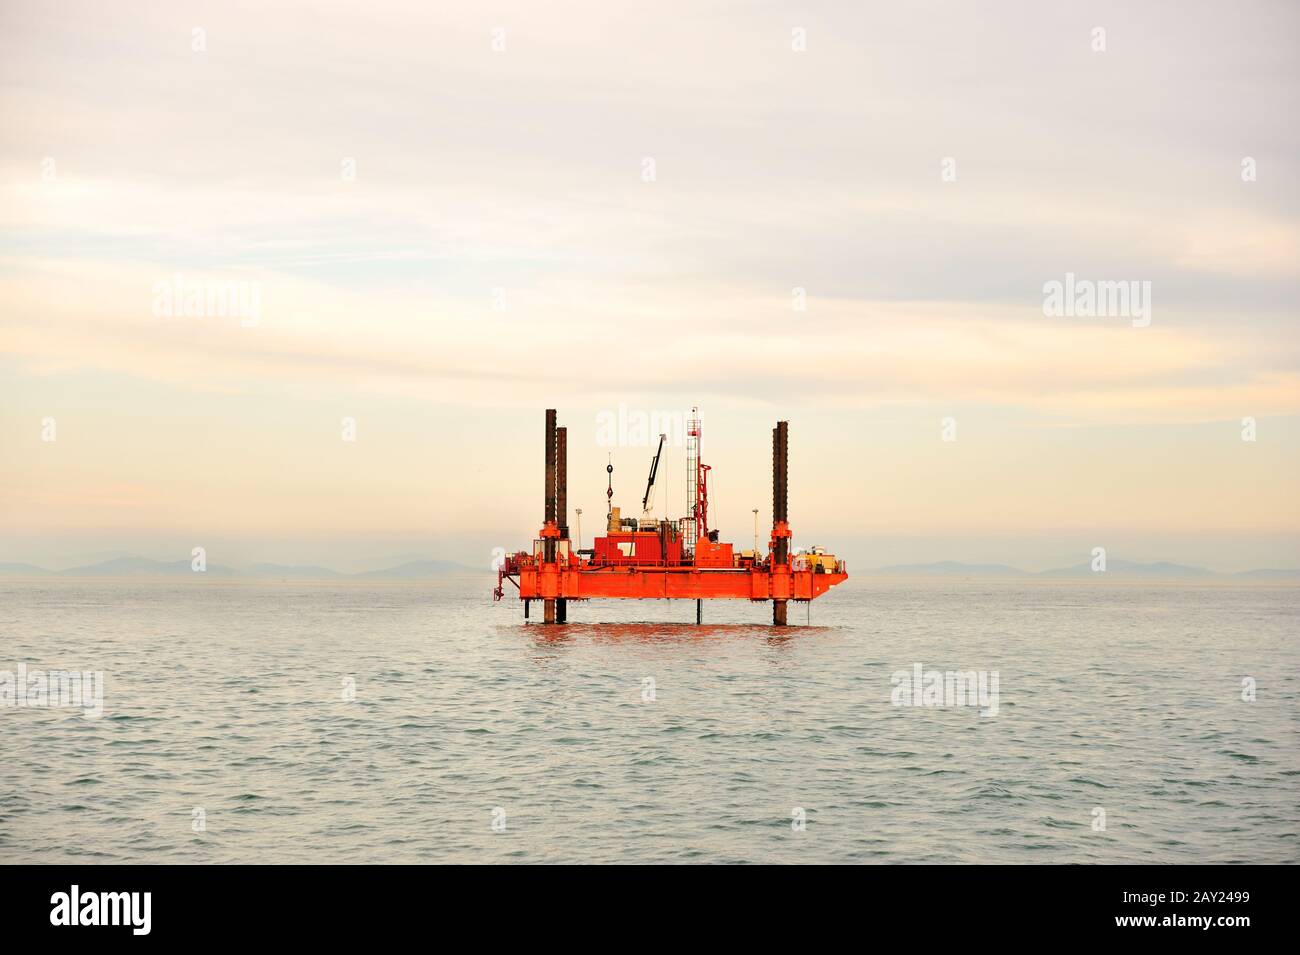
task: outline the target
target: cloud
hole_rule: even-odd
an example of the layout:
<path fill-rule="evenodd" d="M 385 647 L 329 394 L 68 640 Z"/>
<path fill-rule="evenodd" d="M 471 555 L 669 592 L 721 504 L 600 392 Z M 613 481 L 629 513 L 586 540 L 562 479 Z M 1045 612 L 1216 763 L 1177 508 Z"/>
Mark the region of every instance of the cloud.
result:
<path fill-rule="evenodd" d="M 91 369 L 211 391 L 243 386 L 365 389 L 432 400 L 535 403 L 538 389 L 610 400 L 632 391 L 702 392 L 760 401 L 792 388 L 806 400 L 849 403 L 973 401 L 1031 408 L 1075 420 L 1197 420 L 1236 415 L 1243 406 L 1263 415 L 1300 411 L 1295 372 L 1248 370 L 1253 343 L 1203 326 L 1134 328 L 1122 319 L 1062 319 L 986 306 L 813 299 L 809 312 L 793 312 L 788 296 L 754 297 L 751 290 L 686 283 L 669 288 L 647 283 L 620 309 L 629 292 L 622 281 L 597 277 L 506 293 L 504 312 L 495 310 L 487 287 L 472 298 L 433 289 L 423 293 L 358 291 L 262 271 L 180 273 L 185 283 L 256 282 L 262 287 L 263 317 L 256 328 L 243 328 L 235 317 L 157 318 L 151 311 L 155 282 L 171 283 L 177 272 L 132 263 L 0 258 L 0 297 L 11 304 L 3 318 L 4 352 L 21 358 L 35 374 Z"/>

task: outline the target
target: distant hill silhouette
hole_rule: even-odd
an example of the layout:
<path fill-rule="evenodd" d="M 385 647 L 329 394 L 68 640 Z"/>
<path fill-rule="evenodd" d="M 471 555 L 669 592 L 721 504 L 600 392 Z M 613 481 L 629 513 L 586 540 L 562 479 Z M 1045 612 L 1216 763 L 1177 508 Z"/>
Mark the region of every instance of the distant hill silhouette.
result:
<path fill-rule="evenodd" d="M 58 576 L 81 577 L 160 576 L 192 576 L 198 573 L 192 569 L 191 559 L 187 558 L 170 562 L 158 561 L 136 556 L 129 556 L 112 559 L 94 564 L 77 567 L 58 572 Z M 234 572 L 231 568 L 215 564 L 208 564 L 205 573 L 210 575 L 226 577 L 233 576 Z"/>
<path fill-rule="evenodd" d="M 1105 573 L 1093 572 L 1090 562 L 1038 572 L 1027 571 L 1009 565 L 949 561 L 885 566 L 865 571 L 863 576 L 930 577 L 1145 579 L 1185 580 L 1300 580 L 1300 569 L 1256 569 L 1233 573 L 1219 573 L 1200 567 L 1163 561 L 1146 563 L 1109 559 Z M 488 567 L 473 567 L 449 561 L 422 559 L 407 561 L 388 568 L 358 573 L 343 573 L 324 566 L 257 563 L 243 570 L 209 562 L 206 575 L 224 578 L 297 580 L 381 580 L 408 581 L 451 576 L 490 576 Z M 26 562 L 0 563 L 0 577 L 196 577 L 188 557 L 174 561 L 161 561 L 129 555 L 55 572 Z"/>
<path fill-rule="evenodd" d="M 0 576 L 54 576 L 56 572 L 25 563 L 11 562 L 7 563 L 0 563 Z"/>
<path fill-rule="evenodd" d="M 867 572 L 869 576 L 926 576 L 1074 578 L 1177 579 L 1240 579 L 1277 580 L 1300 579 L 1300 569 L 1263 569 L 1229 573 L 1220 573 L 1201 567 L 1162 561 L 1145 563 L 1108 559 L 1106 572 L 1093 571 L 1090 560 L 1070 566 L 1035 572 L 1027 571 L 1004 564 L 978 564 L 947 561 L 918 564 L 884 566 Z"/>
<path fill-rule="evenodd" d="M 257 563 L 242 571 L 220 564 L 208 563 L 204 574 L 194 571 L 189 558 L 172 561 L 159 561 L 133 555 L 129 555 L 57 571 L 22 562 L 0 563 L 0 577 L 197 577 L 205 575 L 226 578 L 318 580 L 354 579 L 361 580 L 414 580 L 442 576 L 488 574 L 487 568 L 474 568 L 452 562 L 433 560 L 409 561 L 390 568 L 355 574 L 346 574 L 326 567 L 313 565 L 284 565 L 269 563 Z"/>
<path fill-rule="evenodd" d="M 1214 572 L 1204 568 L 1167 562 L 1140 563 L 1108 558 L 1105 574 L 1128 577 L 1171 578 L 1200 578 L 1217 576 Z M 1039 572 L 1034 576 L 1049 577 L 1071 577 L 1098 576 L 1103 572 L 1093 571 L 1090 560 L 1076 565 Z"/>

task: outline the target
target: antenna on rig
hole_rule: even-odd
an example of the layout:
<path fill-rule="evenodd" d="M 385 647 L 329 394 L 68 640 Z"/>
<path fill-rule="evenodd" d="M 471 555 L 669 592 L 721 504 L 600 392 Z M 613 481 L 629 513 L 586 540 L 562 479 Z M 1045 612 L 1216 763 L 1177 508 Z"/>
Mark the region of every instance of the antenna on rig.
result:
<path fill-rule="evenodd" d="M 607 463 L 607 519 L 612 516 L 612 498 L 613 494 L 612 487 L 612 474 L 613 470 L 612 461 L 612 451 L 609 454 L 609 463 Z"/>

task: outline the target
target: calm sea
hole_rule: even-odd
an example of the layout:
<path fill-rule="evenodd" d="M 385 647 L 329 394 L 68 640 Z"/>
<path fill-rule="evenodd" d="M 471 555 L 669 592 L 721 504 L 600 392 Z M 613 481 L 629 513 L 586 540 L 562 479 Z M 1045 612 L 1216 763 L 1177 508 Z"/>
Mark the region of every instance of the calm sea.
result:
<path fill-rule="evenodd" d="M 90 719 L 80 709 L 0 706 L 0 862 L 1099 862 L 1296 862 L 1300 857 L 1300 589 L 1273 586 L 854 579 L 813 604 L 811 626 L 771 629 L 768 605 L 712 603 L 696 628 L 693 603 L 610 602 L 571 606 L 568 626 L 524 625 L 518 601 L 491 602 L 489 578 L 411 584 L 100 581 L 0 581 L 0 669 L 103 671 L 103 716 Z M 940 697 L 941 705 L 899 706 L 895 672 L 971 672 L 997 687 L 996 710 Z"/>

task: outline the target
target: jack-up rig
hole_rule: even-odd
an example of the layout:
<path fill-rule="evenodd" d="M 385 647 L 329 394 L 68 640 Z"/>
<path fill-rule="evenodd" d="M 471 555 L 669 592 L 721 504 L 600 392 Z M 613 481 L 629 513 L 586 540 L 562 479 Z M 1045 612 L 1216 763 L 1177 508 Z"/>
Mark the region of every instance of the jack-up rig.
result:
<path fill-rule="evenodd" d="M 773 525 L 767 553 L 733 550 L 708 523 L 708 480 L 710 468 L 700 458 L 702 426 L 694 409 L 686 431 L 688 516 L 675 521 L 651 518 L 651 498 L 666 435 L 661 435 L 642 503 L 642 518 L 625 518 L 612 503 L 612 463 L 607 465 L 607 523 L 605 536 L 595 538 L 591 549 L 574 549 L 567 522 L 567 429 L 556 425 L 556 410 L 547 409 L 545 432 L 545 518 L 531 553 L 523 551 L 507 556 L 499 570 L 494 600 L 502 599 L 506 580 L 516 587 L 528 620 L 531 602 L 541 600 L 545 624 L 566 622 L 568 601 L 598 598 L 695 599 L 697 624 L 702 622 L 702 600 L 723 598 L 773 602 L 773 625 L 786 626 L 788 601 L 809 602 L 848 578 L 845 564 L 816 546 L 801 554 L 791 554 L 787 504 L 787 460 L 788 422 L 780 421 L 772 431 Z"/>

